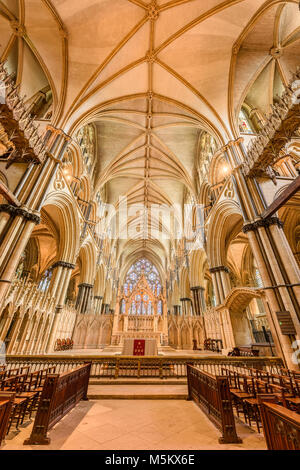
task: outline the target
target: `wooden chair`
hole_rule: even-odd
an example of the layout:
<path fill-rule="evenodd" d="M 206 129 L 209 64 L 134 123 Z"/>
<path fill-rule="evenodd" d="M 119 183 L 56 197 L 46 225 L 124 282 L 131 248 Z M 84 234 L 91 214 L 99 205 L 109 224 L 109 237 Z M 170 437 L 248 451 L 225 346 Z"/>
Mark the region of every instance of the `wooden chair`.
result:
<path fill-rule="evenodd" d="M 21 367 L 19 372 L 21 375 L 26 374 L 28 375 L 30 372 L 30 366 L 25 366 Z"/>
<path fill-rule="evenodd" d="M 8 377 L 17 376 L 19 374 L 19 370 L 21 369 L 18 368 L 15 368 L 7 370 L 6 375 Z"/>
<path fill-rule="evenodd" d="M 15 395 L 19 398 L 27 398 L 27 405 L 24 414 L 23 421 L 26 414 L 29 414 L 29 419 L 31 419 L 32 413 L 37 410 L 38 403 L 39 399 L 39 392 L 38 387 L 40 371 L 37 371 L 30 374 L 28 378 L 30 380 L 22 380 L 22 376 L 19 376 L 19 380 L 18 387 Z M 27 379 L 27 375 L 23 376 Z"/>
<path fill-rule="evenodd" d="M 231 394 L 233 406 L 235 407 L 238 418 L 241 412 L 243 413 L 245 421 L 246 421 L 247 412 L 247 408 L 245 406 L 245 400 L 253 397 L 253 393 L 248 383 L 254 379 L 250 376 L 248 376 L 236 373 L 236 383 L 237 389 L 231 389 Z"/>
<path fill-rule="evenodd" d="M 21 384 L 25 383 L 25 375 L 24 377 L 24 381 L 17 376 L 13 376 L 7 378 L 3 380 L 1 386 L 1 390 L 7 392 L 14 392 L 16 395 L 12 406 L 7 433 L 9 432 L 11 427 L 14 421 L 16 424 L 16 429 L 18 430 L 20 422 L 23 423 L 24 418 L 28 402 L 28 397 L 21 397 L 17 396 L 19 389 Z"/>
<path fill-rule="evenodd" d="M 292 397 L 287 397 L 286 400 L 288 404 L 288 406 L 291 410 L 296 412 L 296 413 L 300 414 L 300 380 L 295 379 L 293 383 L 294 383 L 294 396 Z"/>
<path fill-rule="evenodd" d="M 258 379 L 252 378 L 252 385 L 251 387 L 252 397 L 248 397 L 244 399 L 245 421 L 251 428 L 254 421 L 256 424 L 258 433 L 260 433 L 261 425 L 261 421 L 259 403 L 258 395 L 262 396 L 268 396 L 270 392 L 270 384 L 264 381 Z"/>
<path fill-rule="evenodd" d="M 5 370 L 1 370 L 0 373 L 0 386 L 3 380 L 4 380 L 6 376 L 6 372 Z"/>

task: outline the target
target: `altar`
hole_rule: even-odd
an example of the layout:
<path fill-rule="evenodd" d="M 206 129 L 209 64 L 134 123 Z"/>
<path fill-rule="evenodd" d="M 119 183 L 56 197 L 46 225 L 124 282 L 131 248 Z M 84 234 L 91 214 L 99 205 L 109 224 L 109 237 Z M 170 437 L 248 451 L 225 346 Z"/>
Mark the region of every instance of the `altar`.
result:
<path fill-rule="evenodd" d="M 122 355 L 137 356 L 148 356 L 157 355 L 160 347 L 168 344 L 168 326 L 166 298 L 164 297 L 163 292 L 156 268 L 146 260 L 139 262 L 143 268 L 140 273 L 140 278 L 136 273 L 136 281 L 135 285 L 129 278 L 125 283 L 123 289 L 119 289 L 116 301 L 116 307 L 114 315 L 111 342 L 111 346 L 118 347 L 122 350 Z M 134 272 L 131 267 L 129 276 L 133 276 Z"/>
<path fill-rule="evenodd" d="M 122 355 L 135 356 L 154 356 L 158 354 L 157 341 L 155 338 L 124 338 L 123 348 Z"/>

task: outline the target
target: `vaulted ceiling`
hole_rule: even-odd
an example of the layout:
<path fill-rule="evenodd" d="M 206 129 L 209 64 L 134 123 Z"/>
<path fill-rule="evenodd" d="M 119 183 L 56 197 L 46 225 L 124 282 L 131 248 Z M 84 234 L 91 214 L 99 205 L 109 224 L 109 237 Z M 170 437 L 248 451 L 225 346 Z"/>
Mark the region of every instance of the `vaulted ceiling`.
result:
<path fill-rule="evenodd" d="M 182 205 L 186 192 L 197 200 L 197 186 L 195 180 L 195 163 L 199 156 L 199 138 L 204 129 L 215 137 L 218 147 L 239 135 L 237 117 L 243 101 L 267 113 L 274 97 L 299 63 L 300 51 L 300 15 L 298 1 L 258 0 L 0 0 L 0 54 L 17 68 L 17 78 L 22 84 L 22 91 L 30 96 L 47 84 L 52 88 L 54 102 L 53 123 L 73 136 L 83 124 L 93 122 L 97 130 L 97 169 L 94 183 L 96 191 L 105 184 L 108 203 L 117 204 L 120 196 L 127 195 L 129 204 L 140 203 L 148 207 L 153 203 Z M 130 218 L 132 242 L 122 241 L 129 255 L 147 251 L 164 258 L 170 247 L 167 241 L 159 242 L 148 234 L 158 225 L 156 220 L 140 212 Z"/>

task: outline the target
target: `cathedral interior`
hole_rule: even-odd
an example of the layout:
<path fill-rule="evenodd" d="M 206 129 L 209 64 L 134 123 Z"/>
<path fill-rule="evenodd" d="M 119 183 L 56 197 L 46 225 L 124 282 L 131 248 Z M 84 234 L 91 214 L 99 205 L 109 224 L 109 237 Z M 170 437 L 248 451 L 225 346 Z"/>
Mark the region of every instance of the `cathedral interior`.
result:
<path fill-rule="evenodd" d="M 112 381 L 122 375 L 116 361 L 128 360 L 122 374 L 142 374 L 154 367 L 160 379 L 193 359 L 209 368 L 230 360 L 259 361 L 266 368 L 273 365 L 292 374 L 299 389 L 293 412 L 298 415 L 297 440 L 300 449 L 300 304 L 300 4 L 294 0 L 0 0 L 0 344 L 10 367 L 66 361 L 92 360 L 93 379 L 101 380 L 106 374 Z M 262 431 L 255 442 L 247 447 L 265 445 Z M 154 366 L 165 357 L 175 364 Z M 9 448 L 16 448 L 15 439 L 7 440 Z"/>

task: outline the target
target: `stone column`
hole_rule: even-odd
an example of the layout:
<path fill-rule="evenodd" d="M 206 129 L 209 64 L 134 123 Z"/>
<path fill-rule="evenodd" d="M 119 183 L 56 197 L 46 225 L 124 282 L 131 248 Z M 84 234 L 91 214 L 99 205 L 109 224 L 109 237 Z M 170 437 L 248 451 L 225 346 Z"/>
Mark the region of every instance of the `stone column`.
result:
<path fill-rule="evenodd" d="M 61 314 L 65 300 L 70 280 L 72 270 L 75 269 L 75 265 L 71 263 L 64 261 L 57 261 L 52 267 L 54 274 L 53 282 L 51 288 L 51 292 L 52 296 L 56 298 L 57 305 L 55 310 L 54 317 L 50 330 L 50 332 L 46 347 L 46 352 L 50 352 L 54 348 L 54 344 L 56 340 L 56 333 L 59 323 Z"/>
<path fill-rule="evenodd" d="M 248 156 L 242 139 L 233 142 L 229 142 L 225 148 L 224 154 L 232 170 L 232 179 L 235 191 L 241 207 L 245 224 L 243 230 L 247 235 L 261 276 L 266 294 L 267 315 L 277 352 L 283 359 L 287 367 L 297 370 L 297 366 L 292 359 L 294 351 L 292 346 L 295 339 L 300 339 L 300 310 L 299 301 L 300 275 L 299 268 L 283 231 L 282 222 L 276 217 L 264 218 L 263 214 L 267 205 L 257 176 L 248 176 L 246 179 Z M 277 316 L 277 312 L 289 312 L 294 328 L 295 334 L 287 335 L 283 334 Z"/>
<path fill-rule="evenodd" d="M 5 235 L 2 240 L 0 247 L 0 298 L 5 297 L 14 276 L 22 254 L 24 251 L 34 227 L 40 223 L 40 217 L 36 211 L 31 211 L 25 208 L 17 208 L 9 204 L 2 204 L 0 207 L 0 213 L 4 212 L 10 214 L 9 224 L 10 226 L 7 230 Z"/>
<path fill-rule="evenodd" d="M 100 314 L 101 312 L 101 308 L 102 304 L 103 296 L 96 295 L 94 296 L 95 304 L 95 314 Z"/>
<path fill-rule="evenodd" d="M 75 306 L 77 311 L 82 314 L 86 313 L 87 308 L 90 300 L 93 287 L 93 285 L 91 284 L 83 283 L 78 286 L 79 288 L 78 294 L 76 302 L 76 306 Z"/>
<path fill-rule="evenodd" d="M 192 301 L 190 298 L 181 298 L 180 300 L 182 303 L 182 314 L 183 316 L 187 316 L 191 315 Z"/>
<path fill-rule="evenodd" d="M 222 304 L 226 297 L 229 293 L 231 289 L 231 286 L 229 274 L 229 269 L 225 266 L 216 266 L 218 267 L 213 267 L 209 270 L 212 275 L 212 279 L 215 293 L 216 295 L 217 304 Z"/>
<path fill-rule="evenodd" d="M 35 225 L 40 222 L 40 218 L 39 214 L 48 188 L 55 174 L 64 154 L 69 138 L 62 131 L 49 126 L 44 139 L 47 151 L 45 160 L 39 165 L 29 165 L 24 173 L 15 190 L 14 195 L 17 201 L 16 205 L 10 204 L 0 204 L 0 228 L 1 232 L 0 257 L 0 298 L 3 298 L 6 294 L 14 275 L 22 254 L 27 244 Z"/>
<path fill-rule="evenodd" d="M 201 322 L 203 331 L 204 339 L 208 338 L 207 337 L 205 322 L 204 317 L 204 313 L 206 309 L 205 298 L 204 296 L 205 288 L 201 286 L 195 286 L 197 287 L 192 287 L 191 290 L 193 292 L 194 304 L 194 308 L 195 314 L 196 316 L 201 318 Z"/>
<path fill-rule="evenodd" d="M 291 250 L 285 239 L 281 223 L 277 217 L 272 217 L 268 219 L 261 220 L 245 225 L 243 230 L 248 236 L 251 247 L 259 269 L 264 286 L 267 301 L 266 303 L 267 309 L 266 313 L 276 348 L 277 352 L 283 356 L 289 368 L 295 368 L 297 364 L 293 364 L 292 359 L 293 350 L 292 345 L 293 341 L 300 338 L 300 322 L 299 291 L 300 277 L 297 273 L 298 268 L 292 254 Z M 289 312 L 295 328 L 295 336 L 282 334 L 281 328 L 277 316 L 277 312 Z"/>
<path fill-rule="evenodd" d="M 69 279 L 71 274 L 71 271 L 75 269 L 75 266 L 76 265 L 62 260 L 55 263 L 52 267 L 53 272 L 52 277 L 53 280 L 50 287 L 51 295 L 57 299 L 62 301 L 57 303 L 64 303 L 69 283 Z"/>
<path fill-rule="evenodd" d="M 206 309 L 205 300 L 204 296 L 205 288 L 200 286 L 195 286 L 197 287 L 192 287 L 191 290 L 193 294 L 194 306 L 194 311 L 196 316 L 201 316 Z"/>
<path fill-rule="evenodd" d="M 101 309 L 101 314 L 104 315 L 108 314 L 109 312 L 109 304 L 103 303 L 102 302 Z"/>
<path fill-rule="evenodd" d="M 173 307 L 174 311 L 174 315 L 178 317 L 181 315 L 181 306 L 179 305 L 174 305 Z"/>

